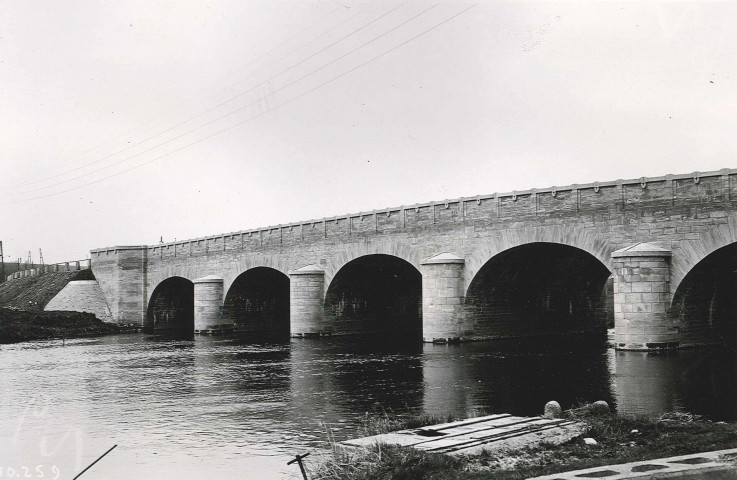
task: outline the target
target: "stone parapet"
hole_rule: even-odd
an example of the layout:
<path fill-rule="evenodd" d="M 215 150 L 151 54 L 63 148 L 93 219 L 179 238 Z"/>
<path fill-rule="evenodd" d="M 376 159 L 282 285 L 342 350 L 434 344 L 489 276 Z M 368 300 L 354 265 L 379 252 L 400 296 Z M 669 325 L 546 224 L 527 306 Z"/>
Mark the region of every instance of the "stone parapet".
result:
<path fill-rule="evenodd" d="M 632 208 L 656 200 L 674 205 L 704 202 L 732 201 L 737 169 L 723 169 L 714 171 L 689 173 L 585 183 L 488 194 L 392 207 L 245 230 L 157 244 L 146 247 L 150 256 L 160 258 L 202 255 L 232 249 L 250 250 L 274 244 L 288 244 L 319 241 L 329 238 L 360 233 L 378 233 L 389 227 L 403 229 L 430 226 L 458 220 L 475 219 L 474 210 L 481 210 L 486 214 L 495 213 L 499 216 L 512 217 L 523 215 L 554 214 L 567 214 L 596 209 L 605 210 L 614 207 L 621 209 Z M 92 255 L 132 248 L 143 248 L 138 246 L 115 246 L 90 250 Z"/>

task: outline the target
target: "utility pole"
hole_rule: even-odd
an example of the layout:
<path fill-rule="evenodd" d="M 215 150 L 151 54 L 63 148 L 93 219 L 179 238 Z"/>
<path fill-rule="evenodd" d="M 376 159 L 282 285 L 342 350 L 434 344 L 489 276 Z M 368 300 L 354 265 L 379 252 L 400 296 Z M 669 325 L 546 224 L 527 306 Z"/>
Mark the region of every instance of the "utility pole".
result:
<path fill-rule="evenodd" d="M 4 282 L 6 278 L 4 263 L 3 245 L 1 240 L 0 242 L 0 283 Z"/>

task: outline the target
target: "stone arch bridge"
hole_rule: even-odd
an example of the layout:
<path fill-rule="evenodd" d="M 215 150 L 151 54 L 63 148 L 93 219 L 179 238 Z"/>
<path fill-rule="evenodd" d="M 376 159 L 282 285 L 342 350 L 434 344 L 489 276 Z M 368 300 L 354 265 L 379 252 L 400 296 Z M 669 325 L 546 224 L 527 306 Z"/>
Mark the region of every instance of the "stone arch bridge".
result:
<path fill-rule="evenodd" d="M 625 349 L 647 349 L 711 343 L 734 337 L 737 328 L 735 292 L 737 264 L 737 169 L 566 186 L 471 197 L 398 207 L 147 246 L 120 246 L 91 250 L 92 267 L 116 321 L 152 329 L 183 328 L 205 333 L 236 328 L 248 331 L 301 336 L 409 331 L 435 342 L 581 331 L 605 327 L 614 318 L 616 346 Z"/>

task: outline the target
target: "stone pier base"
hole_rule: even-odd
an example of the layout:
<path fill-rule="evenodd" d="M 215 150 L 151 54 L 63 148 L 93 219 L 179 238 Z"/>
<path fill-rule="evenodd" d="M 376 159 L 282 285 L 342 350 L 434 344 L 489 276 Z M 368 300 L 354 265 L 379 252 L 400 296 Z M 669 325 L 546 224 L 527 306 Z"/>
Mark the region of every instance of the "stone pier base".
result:
<path fill-rule="evenodd" d="M 324 294 L 324 271 L 316 265 L 308 265 L 293 271 L 289 272 L 290 280 L 290 335 L 297 338 L 328 336 L 332 336 L 332 328 L 325 319 L 323 302 Z"/>
<path fill-rule="evenodd" d="M 676 348 L 680 345 L 678 328 L 668 316 L 670 297 L 669 291 L 671 251 L 646 243 L 640 243 L 612 253 L 614 273 L 615 348 L 625 350 L 651 350 Z"/>
<path fill-rule="evenodd" d="M 443 253 L 426 259 L 421 262 L 422 288 L 423 340 L 427 342 L 438 343 L 461 342 L 466 332 L 463 311 L 463 300 L 464 296 L 463 279 L 464 259 L 449 253 Z"/>
<path fill-rule="evenodd" d="M 232 331 L 234 327 L 233 323 L 224 319 L 222 314 L 223 296 L 223 279 L 213 275 L 194 280 L 194 329 L 195 333 L 221 333 L 227 331 Z"/>

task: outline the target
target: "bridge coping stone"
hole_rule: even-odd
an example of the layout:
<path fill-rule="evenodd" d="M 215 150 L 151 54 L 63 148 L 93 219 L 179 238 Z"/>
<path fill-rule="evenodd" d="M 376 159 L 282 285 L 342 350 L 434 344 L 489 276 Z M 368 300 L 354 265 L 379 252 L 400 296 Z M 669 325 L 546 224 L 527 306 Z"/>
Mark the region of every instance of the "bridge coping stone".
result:
<path fill-rule="evenodd" d="M 428 258 L 422 260 L 420 265 L 439 264 L 464 264 L 466 260 L 452 253 L 444 252 Z"/>
<path fill-rule="evenodd" d="M 192 283 L 223 283 L 224 279 L 215 275 L 209 275 L 192 281 L 194 282 Z"/>
<path fill-rule="evenodd" d="M 310 264 L 302 267 L 295 270 L 289 271 L 289 275 L 324 275 L 325 271 L 321 268 L 314 264 Z"/>
<path fill-rule="evenodd" d="M 646 257 L 659 256 L 668 257 L 672 255 L 672 253 L 669 249 L 665 249 L 649 243 L 643 242 L 639 242 L 627 247 L 615 251 L 610 255 L 614 258 L 627 257 Z"/>
<path fill-rule="evenodd" d="M 120 246 L 92 249 L 91 253 L 128 249 L 157 248 L 192 243 L 200 241 L 275 230 L 317 223 L 321 223 L 346 218 L 354 218 L 368 216 L 383 212 L 390 212 L 421 208 L 432 207 L 439 205 L 460 203 L 491 199 L 514 198 L 527 195 L 547 193 L 554 194 L 558 192 L 592 189 L 597 193 L 601 187 L 644 184 L 656 182 L 693 179 L 694 183 L 699 183 L 701 179 L 709 177 L 724 176 L 737 174 L 737 169 L 724 168 L 719 170 L 704 172 L 696 172 L 681 174 L 670 174 L 653 177 L 641 177 L 634 179 L 620 179 L 613 181 L 598 181 L 582 184 L 573 184 L 559 187 L 535 188 L 526 190 L 479 195 L 446 200 L 439 202 L 435 201 L 373 210 L 294 222 L 257 228 L 242 230 L 151 245 L 135 246 Z"/>

